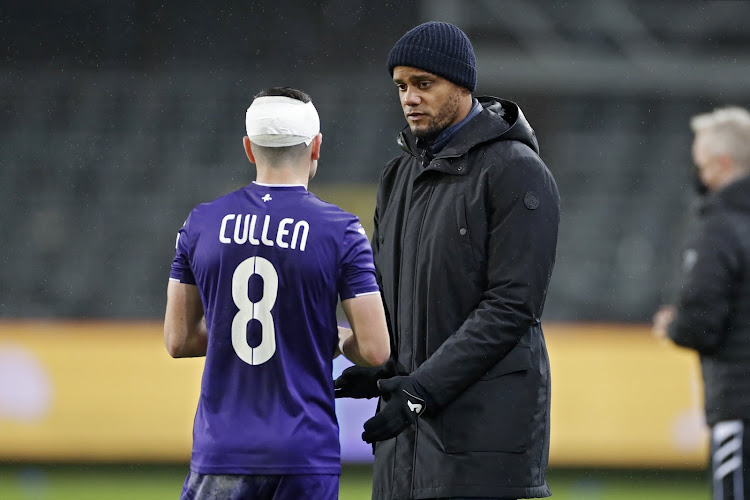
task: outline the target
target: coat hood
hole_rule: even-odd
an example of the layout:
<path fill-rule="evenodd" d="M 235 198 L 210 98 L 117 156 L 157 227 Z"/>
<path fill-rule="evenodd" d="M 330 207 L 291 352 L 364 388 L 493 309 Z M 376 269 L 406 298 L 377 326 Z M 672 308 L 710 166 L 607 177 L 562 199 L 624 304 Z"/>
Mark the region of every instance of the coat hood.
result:
<path fill-rule="evenodd" d="M 485 142 L 509 140 L 519 141 L 530 147 L 535 153 L 539 154 L 539 146 L 534 132 L 518 105 L 512 101 L 490 96 L 481 96 L 476 98 L 483 108 L 482 112 L 463 126 L 437 156 L 461 156 L 473 147 Z M 399 135 L 397 141 L 401 149 L 416 157 L 421 156 L 421 150 L 416 145 L 416 139 L 407 125 Z"/>
<path fill-rule="evenodd" d="M 727 185 L 723 188 L 707 196 L 700 212 L 705 213 L 721 206 L 735 210 L 739 210 L 745 212 L 750 212 L 750 173 Z"/>

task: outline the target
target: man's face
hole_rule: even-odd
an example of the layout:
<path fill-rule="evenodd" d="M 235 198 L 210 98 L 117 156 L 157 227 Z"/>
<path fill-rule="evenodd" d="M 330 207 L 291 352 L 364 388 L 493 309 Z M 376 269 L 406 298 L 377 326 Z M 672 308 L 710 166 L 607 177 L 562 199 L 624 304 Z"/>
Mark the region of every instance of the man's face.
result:
<path fill-rule="evenodd" d="M 396 66 L 393 72 L 393 80 L 397 87 L 403 112 L 411 131 L 416 137 L 427 139 L 434 137 L 446 128 L 460 121 L 459 110 L 461 98 L 468 94 L 468 90 L 461 87 L 441 77 L 417 68 L 405 66 Z"/>
<path fill-rule="evenodd" d="M 705 142 L 711 139 L 702 133 L 697 133 L 692 146 L 692 153 L 694 164 L 696 165 L 700 179 L 710 192 L 719 188 L 722 182 L 724 175 L 724 171 L 721 157 L 714 154 L 711 154 Z"/>

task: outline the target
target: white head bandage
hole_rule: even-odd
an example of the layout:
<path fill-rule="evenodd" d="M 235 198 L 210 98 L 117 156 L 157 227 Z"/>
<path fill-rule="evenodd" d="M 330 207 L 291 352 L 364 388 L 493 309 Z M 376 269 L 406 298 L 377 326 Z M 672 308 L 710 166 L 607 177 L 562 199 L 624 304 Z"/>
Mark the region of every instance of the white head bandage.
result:
<path fill-rule="evenodd" d="M 270 147 L 286 147 L 304 143 L 309 146 L 313 139 L 320 131 L 320 121 L 317 111 L 312 102 L 304 103 L 296 99 L 282 96 L 266 96 L 256 98 L 248 109 L 246 115 L 246 126 L 247 134 L 251 141 L 259 146 Z"/>

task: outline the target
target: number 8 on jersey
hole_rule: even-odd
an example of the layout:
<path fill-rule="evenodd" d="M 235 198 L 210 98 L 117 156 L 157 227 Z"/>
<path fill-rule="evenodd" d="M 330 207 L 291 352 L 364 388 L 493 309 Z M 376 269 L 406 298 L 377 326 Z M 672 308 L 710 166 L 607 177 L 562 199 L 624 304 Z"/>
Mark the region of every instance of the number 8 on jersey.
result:
<path fill-rule="evenodd" d="M 268 361 L 276 351 L 275 332 L 274 320 L 271 311 L 276 301 L 278 289 L 278 275 L 273 265 L 266 259 L 262 257 L 251 257 L 239 264 L 233 273 L 232 284 L 232 296 L 235 304 L 239 310 L 232 320 L 232 345 L 239 358 L 250 365 L 260 365 Z M 263 281 L 263 295 L 257 303 L 250 300 L 248 286 L 249 278 L 255 274 L 259 275 Z M 258 320 L 261 326 L 261 342 L 255 349 L 249 345 L 247 339 L 247 329 L 249 322 L 254 319 Z"/>

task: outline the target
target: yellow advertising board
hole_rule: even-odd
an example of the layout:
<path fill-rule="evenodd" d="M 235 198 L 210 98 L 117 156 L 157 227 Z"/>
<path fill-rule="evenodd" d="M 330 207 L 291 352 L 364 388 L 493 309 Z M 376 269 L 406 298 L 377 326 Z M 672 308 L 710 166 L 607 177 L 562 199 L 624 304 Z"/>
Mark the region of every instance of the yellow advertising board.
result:
<path fill-rule="evenodd" d="M 0 460 L 39 461 L 187 461 L 190 453 L 192 423 L 199 392 L 203 359 L 170 359 L 163 346 L 160 322 L 66 322 L 0 321 Z M 552 368 L 552 427 L 550 460 L 552 465 L 693 468 L 705 465 L 707 441 L 702 414 L 701 383 L 697 360 L 692 353 L 652 338 L 647 326 L 572 324 L 544 325 Z M 341 421 L 349 416 L 338 414 Z"/>
<path fill-rule="evenodd" d="M 202 365 L 201 359 L 172 360 L 163 347 L 161 325 L 156 323 L 98 322 L 66 323 L 8 322 L 0 324 L 0 375 L 5 396 L 0 396 L 0 458 L 30 460 L 111 460 L 115 461 L 184 460 L 189 456 L 192 419 L 197 401 Z"/>
<path fill-rule="evenodd" d="M 544 326 L 551 364 L 552 395 L 550 461 L 552 465 L 591 466 L 696 468 L 704 466 L 707 458 L 708 432 L 704 425 L 702 386 L 698 358 L 694 353 L 653 337 L 648 326 L 572 324 Z"/>

